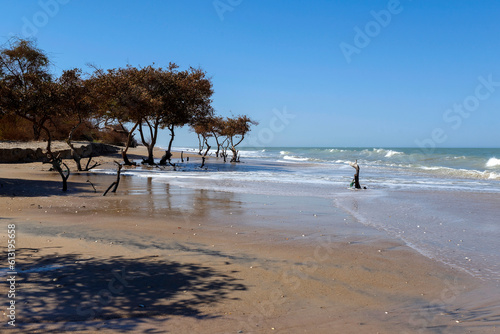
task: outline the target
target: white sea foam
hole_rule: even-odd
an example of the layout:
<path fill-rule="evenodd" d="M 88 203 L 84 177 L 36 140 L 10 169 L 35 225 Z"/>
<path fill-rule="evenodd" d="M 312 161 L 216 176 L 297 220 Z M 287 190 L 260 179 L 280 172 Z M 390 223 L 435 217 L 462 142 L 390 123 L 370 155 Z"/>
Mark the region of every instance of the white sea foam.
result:
<path fill-rule="evenodd" d="M 183 152 L 181 151 L 188 152 L 198 152 L 198 149 L 194 148 L 184 147 L 173 147 L 172 150 L 178 152 Z M 160 147 L 158 148 L 161 150 L 165 150 L 168 148 Z"/>
<path fill-rule="evenodd" d="M 265 152 L 265 150 L 240 150 L 240 156 L 243 157 L 261 158 L 266 157 Z"/>
<path fill-rule="evenodd" d="M 431 173 L 435 173 L 443 175 L 449 177 L 454 177 L 470 179 L 484 179 L 482 180 L 491 179 L 498 179 L 498 174 L 486 171 L 475 170 L 463 169 L 449 168 L 451 167 L 436 166 L 430 167 L 426 166 L 422 166 L 418 168 L 425 171 Z"/>
<path fill-rule="evenodd" d="M 385 157 L 391 157 L 395 155 L 402 155 L 405 153 L 396 151 L 390 150 L 385 154 Z"/>
<path fill-rule="evenodd" d="M 500 166 L 500 159 L 498 159 L 494 157 L 492 158 L 490 158 L 486 164 L 486 167 L 495 167 Z"/>
<path fill-rule="evenodd" d="M 388 149 L 376 148 L 374 148 L 371 150 L 366 149 L 360 152 L 366 154 L 369 156 L 373 155 L 373 153 L 384 156 L 384 157 L 389 158 L 395 155 L 404 155 L 404 153 L 402 152 L 397 151 Z"/>
<path fill-rule="evenodd" d="M 488 179 L 499 180 L 500 180 L 500 174 L 499 174 L 492 172 L 488 174 L 490 175 L 489 176 Z"/>
<path fill-rule="evenodd" d="M 307 161 L 310 159 L 308 158 L 299 157 L 286 155 L 282 157 L 284 158 L 283 159 L 287 160 L 298 161 Z"/>

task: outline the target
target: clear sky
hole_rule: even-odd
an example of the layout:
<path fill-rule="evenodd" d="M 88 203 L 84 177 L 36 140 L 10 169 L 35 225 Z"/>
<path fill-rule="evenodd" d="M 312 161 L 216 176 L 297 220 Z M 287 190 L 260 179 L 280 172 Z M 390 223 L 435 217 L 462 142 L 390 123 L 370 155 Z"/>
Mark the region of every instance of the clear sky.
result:
<path fill-rule="evenodd" d="M 203 68 L 212 78 L 215 92 L 213 106 L 223 116 L 246 114 L 261 123 L 253 129 L 248 146 L 327 146 L 411 147 L 418 146 L 459 147 L 500 147 L 500 1 L 370 0 L 310 0 L 140 0 L 0 0 L 0 37 L 3 43 L 12 35 L 36 38 L 39 47 L 47 52 L 56 66 L 55 71 L 77 67 L 89 70 L 86 64 L 93 63 L 103 68 L 121 67 L 126 65 L 145 66 L 154 63 L 161 67 L 175 61 L 182 69 L 191 66 Z M 196 135 L 183 129 L 173 146 L 197 146 Z M 159 143 L 166 144 L 169 137 L 165 134 Z"/>

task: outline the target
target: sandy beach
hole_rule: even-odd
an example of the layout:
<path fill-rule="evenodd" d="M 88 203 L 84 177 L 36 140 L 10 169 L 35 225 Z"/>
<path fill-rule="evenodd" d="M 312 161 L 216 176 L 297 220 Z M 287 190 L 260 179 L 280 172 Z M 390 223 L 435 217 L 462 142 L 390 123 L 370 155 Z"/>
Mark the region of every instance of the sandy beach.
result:
<path fill-rule="evenodd" d="M 500 320 L 488 307 L 488 285 L 462 272 L 425 257 L 382 232 L 365 226 L 324 198 L 306 197 L 266 196 L 184 188 L 126 175 L 122 177 L 116 194 L 101 195 L 116 176 L 89 172 L 73 173 L 68 180 L 68 193 L 61 192 L 60 176 L 41 163 L 0 164 L 0 217 L 2 246 L 7 249 L 8 225 L 15 224 L 16 256 L 15 331 L 25 333 L 52 333 L 65 332 L 88 333 L 334 333 L 497 333 Z M 106 168 L 113 169 L 118 155 L 95 158 Z M 9 284 L 2 284 L 1 289 L 3 312 L 7 316 Z M 144 155 L 144 148 L 130 149 L 130 158 L 136 159 Z M 2 333 L 11 328 L 5 315 Z M 191 156 L 191 164 L 201 163 L 201 157 Z M 7 255 L 4 251 L 3 267 L 7 268 Z M 8 269 L 2 269 L 3 281 Z M 217 163 L 213 157 L 207 163 Z"/>

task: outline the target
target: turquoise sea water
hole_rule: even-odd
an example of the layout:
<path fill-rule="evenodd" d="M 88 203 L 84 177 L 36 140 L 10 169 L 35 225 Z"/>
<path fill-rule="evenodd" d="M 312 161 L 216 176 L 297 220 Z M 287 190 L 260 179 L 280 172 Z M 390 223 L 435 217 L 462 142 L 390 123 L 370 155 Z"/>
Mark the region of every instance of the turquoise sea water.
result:
<path fill-rule="evenodd" d="M 411 177 L 427 178 L 428 186 L 432 188 L 433 180 L 440 184 L 442 180 L 450 180 L 454 184 L 461 179 L 465 185 L 477 190 L 485 190 L 478 184 L 476 188 L 473 183 L 467 183 L 466 180 L 484 180 L 493 181 L 491 185 L 500 185 L 496 181 L 500 181 L 500 149 L 451 148 L 430 150 L 423 150 L 416 148 L 264 148 L 260 150 L 242 149 L 240 154 L 244 157 L 260 158 L 266 160 L 289 162 L 303 162 L 312 164 L 318 167 L 329 167 L 333 169 L 346 167 L 348 163 L 356 160 L 368 174 L 364 176 L 373 177 L 374 182 L 378 184 L 388 182 L 388 184 L 406 183 L 405 177 Z M 496 191 L 500 191 L 500 187 L 488 187 L 486 182 L 482 184 L 487 188 Z M 384 178 L 383 174 L 391 175 L 391 173 L 396 174 L 391 177 Z M 389 182 L 390 178 L 395 182 Z"/>

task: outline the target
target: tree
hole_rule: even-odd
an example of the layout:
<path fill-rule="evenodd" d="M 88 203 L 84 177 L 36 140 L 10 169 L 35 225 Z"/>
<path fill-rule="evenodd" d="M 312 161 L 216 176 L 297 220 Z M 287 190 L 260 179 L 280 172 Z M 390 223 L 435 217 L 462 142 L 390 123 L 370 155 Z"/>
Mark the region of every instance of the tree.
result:
<path fill-rule="evenodd" d="M 66 141 L 72 150 L 72 156 L 77 166 L 78 171 L 87 170 L 97 167 L 97 163 L 89 167 L 92 157 L 89 157 L 86 167 L 82 170 L 81 161 L 82 157 L 78 154 L 76 149 L 72 142 L 75 131 L 82 125 L 84 121 L 90 119 L 96 112 L 97 106 L 93 103 L 90 91 L 90 82 L 83 79 L 80 69 L 75 68 L 71 70 L 66 70 L 57 81 L 58 87 L 58 97 L 59 117 L 65 120 L 72 125 L 68 134 Z"/>
<path fill-rule="evenodd" d="M 198 123 L 191 125 L 191 126 L 193 130 L 198 136 L 200 149 L 199 154 L 201 155 L 202 150 L 206 147 L 206 150 L 203 156 L 206 157 L 211 147 L 208 142 L 208 138 L 212 136 L 212 132 L 211 125 L 209 119 L 205 120 L 207 121 L 199 121 Z"/>
<path fill-rule="evenodd" d="M 207 149 L 204 155 L 206 156 L 208 152 L 211 147 L 208 142 L 208 138 L 214 138 L 217 146 L 217 149 L 214 156 L 218 157 L 225 144 L 230 138 L 224 138 L 223 134 L 225 125 L 225 121 L 222 117 L 218 116 L 209 116 L 199 120 L 194 124 L 191 125 L 194 132 L 198 135 L 199 143 L 199 155 L 206 145 Z"/>
<path fill-rule="evenodd" d="M 134 132 L 142 122 L 146 114 L 150 112 L 149 107 L 150 96 L 143 84 L 146 70 L 137 68 L 130 66 L 125 68 L 111 69 L 106 72 L 95 67 L 94 74 L 90 79 L 93 97 L 100 103 L 98 105 L 100 117 L 105 127 L 113 131 L 118 131 L 127 135 L 127 141 L 125 147 L 121 153 L 125 165 L 134 165 L 128 158 L 127 152 L 132 143 Z M 127 130 L 125 123 L 132 123 L 132 130 Z M 118 127 L 112 124 L 117 123 Z"/>
<path fill-rule="evenodd" d="M 176 64 L 170 64 L 168 70 L 164 70 L 161 68 L 154 68 L 152 65 L 142 69 L 143 75 L 141 83 L 141 86 L 149 97 L 149 104 L 147 108 L 147 112 L 143 115 L 142 121 L 138 128 L 143 145 L 147 148 L 148 154 L 147 158 L 143 159 L 143 163 L 154 165 L 154 148 L 157 142 L 159 130 L 164 128 L 163 121 L 163 116 L 165 100 L 162 95 L 165 91 L 170 92 L 170 90 L 165 88 L 165 86 L 169 87 L 172 83 L 173 78 L 172 77 L 176 68 Z M 149 133 L 149 140 L 146 139 L 145 132 L 147 130 Z M 143 124 L 146 129 L 143 129 Z"/>
<path fill-rule="evenodd" d="M 35 140 L 39 140 L 43 130 L 47 136 L 47 153 L 49 158 L 53 158 L 51 150 L 51 144 L 52 136 L 47 126 L 55 112 L 55 103 L 54 102 L 56 86 L 49 71 L 49 60 L 43 51 L 39 50 L 33 42 L 21 39 L 12 39 L 8 45 L 0 50 L 0 109 L 4 113 L 14 114 L 32 123 Z"/>
<path fill-rule="evenodd" d="M 143 144 L 148 148 L 148 157 L 143 162 L 154 165 L 153 150 L 157 140 L 159 130 L 166 128 L 170 131 L 171 136 L 168 148 L 163 158 L 161 159 L 160 164 L 165 164 L 170 159 L 172 145 L 175 135 L 175 128 L 189 124 L 194 124 L 199 120 L 211 115 L 213 111 L 210 105 L 211 101 L 210 98 L 213 92 L 211 82 L 202 70 L 191 68 L 185 71 L 177 71 L 178 66 L 171 63 L 167 69 L 148 67 L 148 75 L 146 76 L 145 87 L 151 97 L 151 103 L 149 111 L 143 119 L 143 123 L 139 126 L 139 130 Z M 145 131 L 149 132 L 149 141 L 146 140 Z"/>
<path fill-rule="evenodd" d="M 211 97 L 213 93 L 212 83 L 203 70 L 192 68 L 176 73 L 175 78 L 174 90 L 169 94 L 164 94 L 165 101 L 164 105 L 163 124 L 170 132 L 170 139 L 167 151 L 166 156 L 171 156 L 172 145 L 175 135 L 174 128 L 198 123 L 202 120 L 213 115 L 213 109 L 211 106 Z"/>
<path fill-rule="evenodd" d="M 236 147 L 244 140 L 246 134 L 250 131 L 251 125 L 258 125 L 258 122 L 252 120 L 246 115 L 236 117 L 232 118 L 226 118 L 223 129 L 222 134 L 227 137 L 228 141 L 228 145 L 233 155 L 231 162 L 239 162 L 238 151 Z"/>
<path fill-rule="evenodd" d="M 225 140 L 228 138 L 220 140 L 222 136 L 223 138 L 224 120 L 222 117 L 218 116 L 213 116 L 208 119 L 209 124 L 209 128 L 214 139 L 215 139 L 217 147 L 216 154 L 215 152 L 216 157 L 219 157 L 220 151 L 221 149 L 224 145 Z"/>
<path fill-rule="evenodd" d="M 58 114 L 58 87 L 49 71 L 49 58 L 30 41 L 21 39 L 13 39 L 8 46 L 0 50 L 0 109 L 5 113 L 14 114 L 32 123 L 35 141 L 39 139 L 43 130 L 47 136 L 47 155 L 53 167 L 61 176 L 63 183 L 63 191 L 67 191 L 67 180 L 70 174 L 68 166 L 62 162 L 59 156 L 55 157 L 51 150 L 52 133 L 47 126 Z M 61 166 L 67 167 L 65 172 Z"/>

